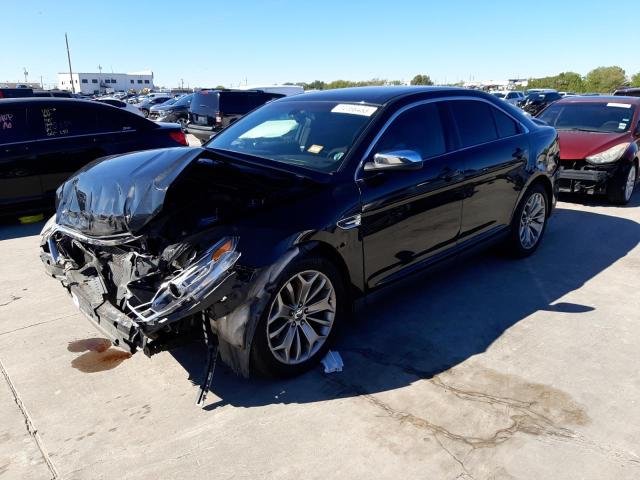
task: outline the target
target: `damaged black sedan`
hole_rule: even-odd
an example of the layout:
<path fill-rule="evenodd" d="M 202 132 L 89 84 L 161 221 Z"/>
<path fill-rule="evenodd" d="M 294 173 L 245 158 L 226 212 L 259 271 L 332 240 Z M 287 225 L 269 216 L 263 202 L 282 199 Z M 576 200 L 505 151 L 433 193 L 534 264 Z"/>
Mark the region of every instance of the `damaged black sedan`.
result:
<path fill-rule="evenodd" d="M 555 129 L 534 123 L 518 110 L 485 93 L 460 89 L 411 87 L 372 87 L 319 92 L 280 99 L 261 107 L 221 132 L 203 147 L 151 150 L 101 159 L 77 172 L 57 192 L 57 212 L 42 231 L 41 256 L 48 272 L 63 283 L 78 308 L 118 347 L 153 355 L 203 324 L 218 338 L 222 359 L 241 374 L 293 375 L 315 364 L 326 352 L 341 323 L 345 321 L 355 298 L 407 275 L 440 262 L 483 242 L 502 241 L 518 256 L 527 256 L 538 248 L 555 202 L 558 144 Z"/>

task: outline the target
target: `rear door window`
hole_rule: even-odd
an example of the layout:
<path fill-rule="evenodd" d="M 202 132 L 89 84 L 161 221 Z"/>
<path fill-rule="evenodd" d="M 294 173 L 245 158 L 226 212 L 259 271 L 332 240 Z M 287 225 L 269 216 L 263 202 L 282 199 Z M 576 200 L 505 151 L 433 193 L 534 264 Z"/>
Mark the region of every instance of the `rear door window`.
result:
<path fill-rule="evenodd" d="M 499 136 L 502 138 L 513 136 L 519 134 L 520 130 L 517 122 L 503 112 L 496 108 L 491 108 L 493 112 Z"/>
<path fill-rule="evenodd" d="M 41 138 L 48 139 L 91 134 L 97 132 L 97 122 L 95 110 L 84 104 L 72 102 L 66 103 L 55 103 L 35 105 L 30 106 L 29 115 L 31 119 L 35 120 L 35 124 L 36 130 Z"/>
<path fill-rule="evenodd" d="M 401 114 L 394 120 L 381 137 L 374 151 L 377 153 L 381 152 L 403 150 L 412 150 L 418 152 L 424 160 L 445 153 L 447 149 L 447 143 L 440 113 L 440 109 L 437 103 L 430 103 L 409 109 Z"/>
<path fill-rule="evenodd" d="M 26 121 L 26 108 L 23 106 L 6 106 L 4 107 L 0 106 L 0 144 L 9 144 L 24 141 L 28 139 L 27 133 L 28 131 Z"/>
<path fill-rule="evenodd" d="M 462 148 L 469 147 L 493 141 L 497 139 L 498 135 L 490 105 L 484 102 L 472 100 L 449 101 L 449 103 L 458 131 Z"/>
<path fill-rule="evenodd" d="M 249 105 L 249 94 L 243 93 L 228 92 L 229 93 L 220 93 L 220 111 L 226 114 L 245 114 L 250 110 Z"/>

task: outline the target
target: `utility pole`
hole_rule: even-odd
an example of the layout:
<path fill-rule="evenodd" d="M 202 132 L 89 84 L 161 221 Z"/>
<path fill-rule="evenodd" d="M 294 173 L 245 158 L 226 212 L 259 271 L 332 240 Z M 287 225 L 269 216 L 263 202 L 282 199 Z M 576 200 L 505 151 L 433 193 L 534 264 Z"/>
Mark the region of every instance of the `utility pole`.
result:
<path fill-rule="evenodd" d="M 44 89 L 43 82 L 43 78 L 41 74 L 40 79 L 41 89 L 45 90 Z"/>
<path fill-rule="evenodd" d="M 25 84 L 28 84 L 28 70 L 27 72 L 26 67 L 23 67 L 23 71 L 25 79 Z"/>
<path fill-rule="evenodd" d="M 97 68 L 98 68 L 99 72 L 99 80 L 98 78 L 99 84 L 99 91 L 101 94 L 103 93 L 102 88 L 102 75 L 101 77 L 102 70 L 102 66 L 99 64 Z"/>
<path fill-rule="evenodd" d="M 69 69 L 70 79 L 72 91 L 72 93 L 75 93 L 75 88 L 73 79 L 71 62 L 70 55 L 68 40 L 67 34 L 65 31 L 65 39 L 67 52 Z"/>

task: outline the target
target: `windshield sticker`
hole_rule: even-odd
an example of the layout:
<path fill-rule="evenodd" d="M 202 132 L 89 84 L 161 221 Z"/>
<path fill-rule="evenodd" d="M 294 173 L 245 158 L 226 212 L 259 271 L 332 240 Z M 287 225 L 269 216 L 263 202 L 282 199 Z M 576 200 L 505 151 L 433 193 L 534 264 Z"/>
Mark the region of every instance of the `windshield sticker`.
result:
<path fill-rule="evenodd" d="M 630 109 L 632 105 L 631 104 L 613 103 L 607 103 L 608 108 L 609 107 L 622 108 Z"/>
<path fill-rule="evenodd" d="M 370 106 L 366 105 L 344 104 L 338 104 L 330 111 L 336 113 L 344 113 L 365 116 L 370 117 L 377 109 L 377 107 Z"/>
<path fill-rule="evenodd" d="M 307 151 L 310 153 L 317 154 L 318 154 L 322 151 L 323 147 L 323 146 L 314 144 L 309 147 Z"/>
<path fill-rule="evenodd" d="M 625 123 L 620 122 L 618 128 L 618 129 L 622 130 L 626 129 L 627 124 Z"/>

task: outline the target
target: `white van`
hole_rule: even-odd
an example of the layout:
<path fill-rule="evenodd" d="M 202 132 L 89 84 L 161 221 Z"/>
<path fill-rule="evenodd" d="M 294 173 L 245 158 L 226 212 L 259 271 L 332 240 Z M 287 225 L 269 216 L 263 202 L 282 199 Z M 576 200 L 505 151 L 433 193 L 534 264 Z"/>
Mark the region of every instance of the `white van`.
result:
<path fill-rule="evenodd" d="M 290 96 L 304 93 L 303 87 L 295 85 L 245 85 L 237 88 L 237 90 L 258 90 L 262 91 L 266 93 L 272 93 Z"/>

